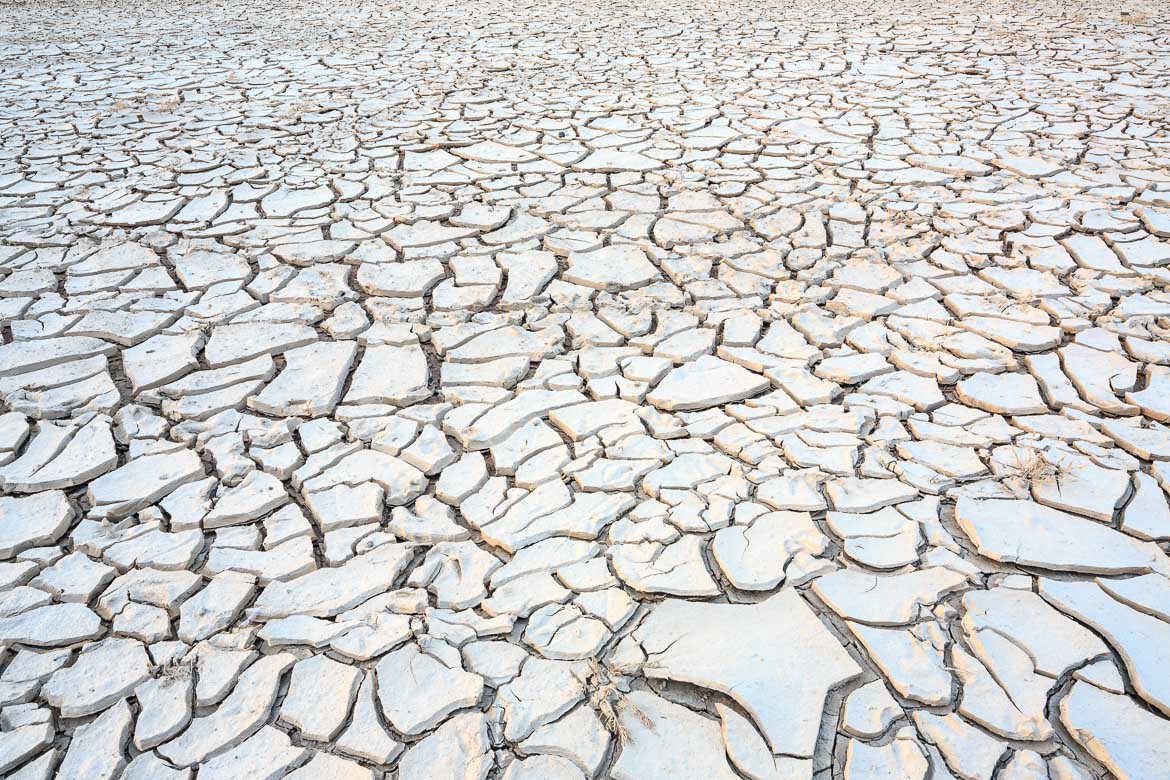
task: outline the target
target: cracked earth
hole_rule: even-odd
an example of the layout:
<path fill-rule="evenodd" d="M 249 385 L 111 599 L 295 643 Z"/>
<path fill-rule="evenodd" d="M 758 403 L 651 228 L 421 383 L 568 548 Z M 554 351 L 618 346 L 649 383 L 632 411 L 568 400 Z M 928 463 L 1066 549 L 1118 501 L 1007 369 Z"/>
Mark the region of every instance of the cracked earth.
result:
<path fill-rule="evenodd" d="M 1154 4 L 922 5 L 700 3 L 286 3 L 172 5 L 6 3 L 0 30 L 0 776 L 23 779 L 719 780 L 1066 780 L 1170 778 L 1170 97 L 1170 17 Z"/>

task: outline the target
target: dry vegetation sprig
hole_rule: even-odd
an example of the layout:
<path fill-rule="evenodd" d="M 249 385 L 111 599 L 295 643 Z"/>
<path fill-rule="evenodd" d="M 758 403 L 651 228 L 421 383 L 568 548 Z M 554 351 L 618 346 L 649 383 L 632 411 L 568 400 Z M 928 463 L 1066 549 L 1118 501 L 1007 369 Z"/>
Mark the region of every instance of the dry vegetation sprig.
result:
<path fill-rule="evenodd" d="M 642 710 L 632 703 L 620 689 L 616 680 L 612 679 L 608 673 L 596 660 L 591 658 L 589 662 L 589 670 L 585 684 L 592 689 L 588 695 L 588 701 L 591 707 L 597 711 L 602 722 L 606 729 L 617 736 L 623 742 L 631 740 L 632 736 L 628 728 L 621 722 L 621 715 L 625 713 L 635 717 L 652 733 L 655 729 L 653 722 Z"/>

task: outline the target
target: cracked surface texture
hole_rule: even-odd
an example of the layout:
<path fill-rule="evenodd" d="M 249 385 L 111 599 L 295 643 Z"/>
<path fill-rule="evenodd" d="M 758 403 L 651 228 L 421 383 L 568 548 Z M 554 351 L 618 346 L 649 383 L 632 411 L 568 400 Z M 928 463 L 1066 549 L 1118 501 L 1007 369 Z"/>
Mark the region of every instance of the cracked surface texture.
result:
<path fill-rule="evenodd" d="M 1170 777 L 1170 48 L 1165 4 L 1015 4 L 658 2 L 219 3 L 114 3 L 4 3 L 0 39 L 0 776 L 25 780 L 296 778 L 427 780 L 653 780 L 686 777 L 768 780 L 1153 780 Z"/>

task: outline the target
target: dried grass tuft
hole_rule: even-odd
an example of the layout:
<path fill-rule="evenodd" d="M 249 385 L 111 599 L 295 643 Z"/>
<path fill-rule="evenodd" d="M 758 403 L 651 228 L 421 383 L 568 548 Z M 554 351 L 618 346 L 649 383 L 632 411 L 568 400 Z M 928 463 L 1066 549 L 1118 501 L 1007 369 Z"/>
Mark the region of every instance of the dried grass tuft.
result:
<path fill-rule="evenodd" d="M 1027 454 L 1021 458 L 1019 448 L 1015 452 L 1016 466 L 1008 466 L 1013 472 L 1011 476 L 1024 481 L 1030 486 L 1051 482 L 1073 475 L 1080 465 L 1074 463 L 1063 463 L 1058 461 L 1050 460 L 1047 454 L 1040 450 L 1028 448 Z"/>
<path fill-rule="evenodd" d="M 193 666 L 184 659 L 169 662 L 161 667 L 158 675 L 161 679 L 171 681 L 178 681 L 189 679 L 193 674 Z"/>
<path fill-rule="evenodd" d="M 1144 11 L 1121 11 L 1119 17 L 1121 22 L 1137 25 L 1145 24 L 1150 21 L 1150 14 Z"/>
<path fill-rule="evenodd" d="M 622 742 L 632 741 L 632 735 L 627 727 L 621 722 L 621 715 L 625 714 L 636 718 L 652 733 L 655 729 L 653 722 L 648 716 L 629 700 L 619 688 L 616 681 L 610 678 L 608 672 L 594 659 L 590 659 L 586 685 L 591 689 L 588 695 L 588 701 L 591 707 L 597 711 L 604 726 Z"/>
<path fill-rule="evenodd" d="M 1048 460 L 1044 453 L 1038 450 L 1029 449 L 1027 455 L 1021 458 L 1018 449 L 1015 453 L 1016 462 L 1013 475 L 1032 484 L 1051 481 L 1057 478 L 1060 473 L 1059 468 Z"/>

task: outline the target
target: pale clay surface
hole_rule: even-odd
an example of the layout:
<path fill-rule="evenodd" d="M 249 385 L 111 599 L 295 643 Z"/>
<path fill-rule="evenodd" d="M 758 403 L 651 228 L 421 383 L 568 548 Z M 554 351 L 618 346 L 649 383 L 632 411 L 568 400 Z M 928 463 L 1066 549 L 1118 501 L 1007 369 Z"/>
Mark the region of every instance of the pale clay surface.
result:
<path fill-rule="evenodd" d="M 428 780 L 735 780 L 1082 780 L 1170 778 L 1170 95 L 1170 21 L 1164 3 L 923 4 L 680 2 L 134 4 L 5 2 L 0 23 L 0 776 L 25 780 L 297 778 Z"/>

